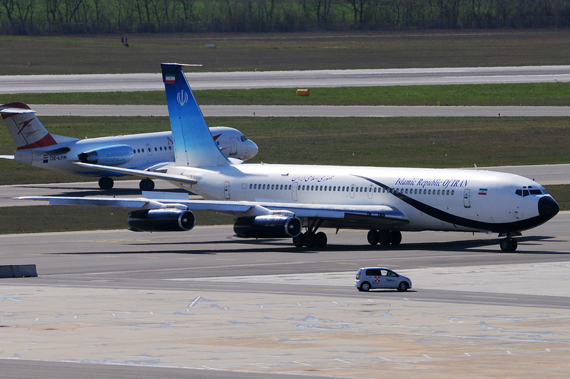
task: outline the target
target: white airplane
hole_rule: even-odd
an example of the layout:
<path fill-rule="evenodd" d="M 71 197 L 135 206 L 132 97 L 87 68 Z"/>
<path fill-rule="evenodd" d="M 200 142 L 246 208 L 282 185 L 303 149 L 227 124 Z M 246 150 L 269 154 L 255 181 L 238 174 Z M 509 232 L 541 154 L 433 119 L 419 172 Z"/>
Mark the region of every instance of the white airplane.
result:
<path fill-rule="evenodd" d="M 154 171 L 174 161 L 173 141 L 171 132 L 162 132 L 84 139 L 80 139 L 50 134 L 27 105 L 19 102 L 0 105 L 0 113 L 17 145 L 17 149 L 14 155 L 0 155 L 4 159 L 13 159 L 20 163 L 47 169 L 87 176 L 99 177 L 99 188 L 107 190 L 113 188 L 114 182 L 111 176 L 123 176 L 123 174 L 96 168 L 81 167 L 72 163 L 77 161 L 96 164 L 114 166 L 132 169 Z M 253 141 L 249 140 L 238 130 L 228 127 L 211 127 L 210 132 L 219 149 L 234 163 L 241 163 L 254 157 L 258 151 L 258 147 Z M 149 191 L 154 189 L 154 182 L 150 179 L 143 179 L 140 184 L 140 189 Z"/>
<path fill-rule="evenodd" d="M 168 199 L 167 194 L 143 193 L 147 197 L 138 199 L 118 198 L 28 197 L 20 199 L 50 200 L 50 204 L 117 206 L 139 208 L 130 214 L 128 222 L 133 231 L 188 231 L 195 226 L 195 217 L 191 210 L 206 209 L 235 216 L 234 231 L 239 238 L 292 238 L 295 246 L 326 246 L 327 238 L 320 228 L 368 230 L 368 242 L 373 245 L 399 245 L 402 239 L 402 231 L 418 232 L 423 230 L 496 233 L 503 238 L 499 245 L 504 252 L 517 250 L 516 236 L 553 218 L 559 211 L 559 206 L 543 187 L 528 178 L 505 173 L 451 169 L 350 167 L 306 165 L 234 164 L 221 153 L 213 139 L 179 64 L 161 64 L 172 130 L 175 162 L 162 172 L 149 172 L 78 163 L 85 167 L 166 180 L 180 187 L 201 195 L 205 200 L 188 200 L 187 196 Z"/>

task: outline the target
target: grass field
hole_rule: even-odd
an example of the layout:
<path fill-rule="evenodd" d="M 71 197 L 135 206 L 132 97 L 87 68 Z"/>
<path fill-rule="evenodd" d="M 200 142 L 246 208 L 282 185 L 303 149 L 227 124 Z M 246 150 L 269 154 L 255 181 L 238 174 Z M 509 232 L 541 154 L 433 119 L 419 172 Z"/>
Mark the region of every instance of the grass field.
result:
<path fill-rule="evenodd" d="M 161 62 L 199 63 L 204 65 L 202 71 L 304 70 L 319 69 L 354 69 L 377 68 L 554 65 L 567 64 L 570 53 L 570 30 L 546 31 L 487 31 L 433 31 L 324 33 L 268 34 L 182 34 L 157 35 L 137 34 L 129 35 L 129 48 L 122 47 L 119 35 L 78 37 L 36 36 L 0 36 L 0 42 L 3 52 L 0 56 L 0 65 L 3 75 L 121 73 L 159 72 Z M 206 48 L 206 43 L 216 43 L 216 49 Z"/>
<path fill-rule="evenodd" d="M 570 134 L 567 118 L 391 118 L 293 118 L 213 117 L 208 119 L 209 126 L 221 125 L 235 127 L 259 145 L 260 151 L 252 162 L 303 164 L 320 164 L 353 166 L 450 167 L 495 166 L 508 165 L 570 163 Z M 169 130 L 168 117 L 42 117 L 44 124 L 53 134 L 82 138 Z M 12 161 L 0 160 L 0 184 L 12 184 L 81 181 L 86 180 L 81 177 L 56 173 L 47 170 L 21 165 Z M 13 154 L 14 142 L 5 128 L 0 128 L 0 154 Z"/>
<path fill-rule="evenodd" d="M 486 106 L 490 105 L 499 106 L 570 106 L 570 83 L 549 83 L 470 85 L 365 87 L 311 88 L 311 96 L 297 96 L 294 88 L 253 89 L 213 90 L 194 90 L 197 101 L 201 105 L 397 105 Z M 122 92 L 100 93 L 61 93 L 0 95 L 0 104 L 19 101 L 29 104 L 104 104 L 127 105 L 166 105 L 164 91 L 151 91 L 149 92 L 132 92 L 127 96 Z"/>

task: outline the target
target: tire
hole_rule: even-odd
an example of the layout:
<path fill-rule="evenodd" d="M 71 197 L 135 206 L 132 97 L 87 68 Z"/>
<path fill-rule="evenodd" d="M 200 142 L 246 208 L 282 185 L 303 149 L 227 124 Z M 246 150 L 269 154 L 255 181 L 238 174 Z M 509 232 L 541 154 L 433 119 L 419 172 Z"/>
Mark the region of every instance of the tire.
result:
<path fill-rule="evenodd" d="M 360 288 L 358 288 L 362 291 L 366 291 L 365 292 L 369 291 L 371 287 L 370 283 L 366 282 L 363 282 L 360 286 Z"/>
<path fill-rule="evenodd" d="M 381 231 L 378 233 L 379 239 L 379 243 L 384 246 L 389 245 L 390 243 L 390 232 L 386 231 Z"/>
<path fill-rule="evenodd" d="M 320 232 L 316 234 L 315 239 L 315 244 L 316 246 L 321 248 L 326 246 L 328 241 L 326 234 L 324 232 Z"/>
<path fill-rule="evenodd" d="M 148 179 L 145 179 L 141 180 L 139 186 L 140 190 L 145 191 L 150 191 L 154 190 L 155 186 L 154 181 L 151 181 L 153 180 L 146 178 Z"/>
<path fill-rule="evenodd" d="M 376 230 L 369 230 L 368 234 L 367 235 L 367 240 L 370 245 L 377 245 L 379 241 L 379 232 Z"/>
<path fill-rule="evenodd" d="M 506 238 L 500 241 L 500 247 L 503 252 L 510 252 L 512 248 L 512 240 Z"/>
<path fill-rule="evenodd" d="M 303 233 L 300 233 L 300 234 L 292 239 L 293 241 L 294 246 L 298 248 L 302 248 L 305 243 L 305 238 Z"/>
<path fill-rule="evenodd" d="M 304 245 L 309 248 L 311 248 L 315 247 L 316 240 L 315 235 L 316 234 L 308 232 L 306 233 L 305 234 L 305 238 Z"/>
<path fill-rule="evenodd" d="M 101 177 L 98 183 L 100 188 L 104 190 L 108 190 L 112 189 L 114 185 L 114 181 L 112 178 L 108 177 Z"/>
<path fill-rule="evenodd" d="M 399 245 L 400 244 L 402 240 L 402 236 L 401 232 L 396 230 L 392 230 L 390 233 L 390 243 L 395 246 Z"/>
<path fill-rule="evenodd" d="M 518 243 L 516 239 L 512 238 L 514 239 L 511 239 L 512 246 L 510 251 L 512 252 L 516 251 L 518 247 Z"/>
<path fill-rule="evenodd" d="M 403 292 L 407 291 L 409 287 L 407 282 L 402 281 L 398 286 L 397 290 L 401 292 Z"/>

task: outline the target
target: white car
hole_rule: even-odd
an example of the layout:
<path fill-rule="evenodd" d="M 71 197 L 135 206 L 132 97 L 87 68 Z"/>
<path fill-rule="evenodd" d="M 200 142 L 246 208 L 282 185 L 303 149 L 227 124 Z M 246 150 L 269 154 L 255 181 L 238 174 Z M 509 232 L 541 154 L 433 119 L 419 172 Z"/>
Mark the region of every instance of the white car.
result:
<path fill-rule="evenodd" d="M 412 283 L 410 279 L 386 268 L 360 268 L 356 275 L 355 286 L 360 291 L 368 291 L 371 289 L 396 289 L 399 291 L 406 291 L 412 287 Z"/>

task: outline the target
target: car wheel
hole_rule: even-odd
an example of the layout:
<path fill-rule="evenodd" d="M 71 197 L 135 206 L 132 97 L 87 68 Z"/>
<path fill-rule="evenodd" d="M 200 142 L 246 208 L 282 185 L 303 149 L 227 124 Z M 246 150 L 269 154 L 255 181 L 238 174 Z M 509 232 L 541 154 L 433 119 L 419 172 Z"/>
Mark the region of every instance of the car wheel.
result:
<path fill-rule="evenodd" d="M 371 284 L 367 282 L 363 282 L 360 286 L 360 290 L 363 291 L 369 291 L 371 287 L 370 285 Z"/>
<path fill-rule="evenodd" d="M 409 284 L 405 282 L 401 282 L 398 287 L 397 290 L 403 292 L 407 291 L 409 287 L 408 285 Z"/>

